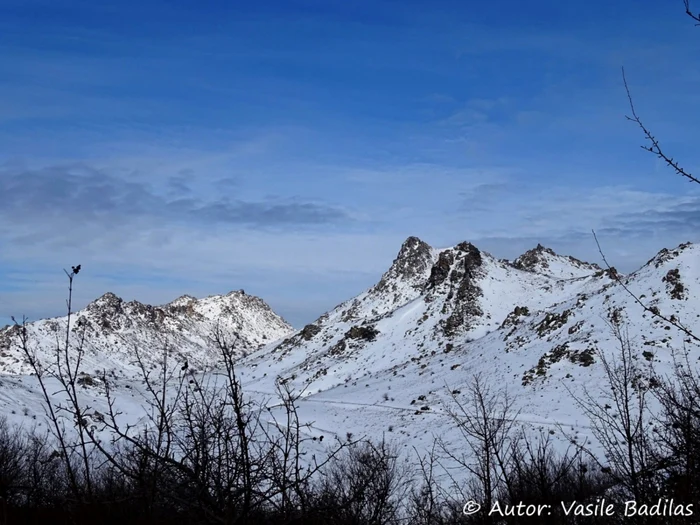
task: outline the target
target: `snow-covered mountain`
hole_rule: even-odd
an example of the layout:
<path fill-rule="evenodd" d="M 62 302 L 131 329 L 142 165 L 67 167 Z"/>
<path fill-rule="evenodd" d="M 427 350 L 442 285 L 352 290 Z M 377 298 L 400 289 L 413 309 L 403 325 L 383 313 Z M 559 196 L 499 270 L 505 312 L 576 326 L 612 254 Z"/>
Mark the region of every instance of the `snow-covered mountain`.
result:
<path fill-rule="evenodd" d="M 271 346 L 250 358 L 258 364 L 280 362 L 279 371 L 314 383 L 321 381 L 324 388 L 341 384 L 348 375 L 375 374 L 387 368 L 400 367 L 446 351 L 462 353 L 493 333 L 507 334 L 509 325 L 514 322 L 514 311 L 540 315 L 571 298 L 601 290 L 614 283 L 608 274 L 596 266 L 568 257 L 558 256 L 551 250 L 539 246 L 513 261 L 500 261 L 467 242 L 442 250 L 434 249 L 415 237 L 409 237 L 402 246 L 396 259 L 377 284 L 355 298 L 341 304 L 277 346 Z"/>
<path fill-rule="evenodd" d="M 600 393 L 605 384 L 599 356 L 613 356 L 620 348 L 612 326 L 621 326 L 628 334 L 642 367 L 652 367 L 662 375 L 670 372 L 675 353 L 686 349 L 693 360 L 700 358 L 700 349 L 684 333 L 646 313 L 615 278 L 616 272 L 564 256 L 539 246 L 511 262 L 497 259 L 467 242 L 442 250 L 434 249 L 413 236 L 405 242 L 393 264 L 376 286 L 340 305 L 278 344 L 269 345 L 243 360 L 247 388 L 252 392 L 272 393 L 272 380 L 279 375 L 307 395 L 301 405 L 308 419 L 336 434 L 383 436 L 389 429 L 411 446 L 430 445 L 435 435 L 450 435 L 451 424 L 444 414 L 453 393 L 466 392 L 474 375 L 480 374 L 492 389 L 506 389 L 515 400 L 521 422 L 548 429 L 571 424 L 571 433 L 586 432 L 587 422 L 572 396 Z M 649 305 L 700 334 L 700 245 L 684 244 L 673 250 L 663 250 L 639 270 L 627 276 L 618 276 L 627 288 Z"/>
<path fill-rule="evenodd" d="M 620 348 L 612 327 L 619 326 L 628 334 L 640 366 L 668 375 L 677 352 L 687 351 L 692 362 L 700 358 L 700 348 L 681 331 L 646 312 L 625 288 L 667 317 L 700 334 L 700 246 L 688 243 L 659 253 L 638 270 L 626 277 L 539 246 L 512 261 L 500 260 L 467 242 L 437 250 L 414 236 L 404 242 L 389 269 L 372 288 L 339 305 L 296 333 L 260 300 L 239 292 L 200 300 L 185 297 L 156 309 L 106 295 L 77 314 L 93 327 L 86 367 L 112 368 L 132 371 L 129 345 L 152 350 L 152 362 L 157 361 L 165 334 L 181 358 L 202 365 L 216 364 L 216 353 L 207 340 L 217 321 L 247 342 L 237 366 L 247 394 L 272 400 L 277 377 L 302 394 L 298 414 L 317 434 L 387 437 L 403 441 L 404 446 L 429 449 L 435 436 L 457 443 L 459 435 L 446 413 L 454 395 L 463 396 L 476 373 L 493 389 L 505 389 L 513 396 L 521 424 L 554 431 L 559 438 L 561 429 L 588 438 L 588 421 L 572 398 L 588 392 L 595 396 L 605 388 L 601 356 L 614 356 Z M 16 375 L 29 372 L 17 351 L 7 347 L 11 329 L 0 334 L 0 371 Z M 31 334 L 44 353 L 53 348 L 55 328 L 63 321 L 53 319 L 30 324 Z M 22 380 L 0 381 L 0 408 L 12 398 L 11 392 Z M 22 383 L 24 399 L 32 399 L 31 379 Z M 99 388 L 95 387 L 93 402 L 99 404 Z"/>
<path fill-rule="evenodd" d="M 289 335 L 294 330 L 286 321 L 272 311 L 263 300 L 241 290 L 199 299 L 189 296 L 182 296 L 163 306 L 153 306 L 134 301 L 127 302 L 111 293 L 107 293 L 73 314 L 71 321 L 72 347 L 78 346 L 83 330 L 85 334 L 83 346 L 85 353 L 83 366 L 86 372 L 106 369 L 117 374 L 135 372 L 137 354 L 148 367 L 161 360 L 166 347 L 170 356 L 179 361 L 189 360 L 193 368 L 215 366 L 220 355 L 212 339 L 217 327 L 242 355 L 253 351 L 262 345 Z M 30 348 L 42 361 L 51 362 L 56 345 L 64 346 L 67 316 L 27 323 Z M 25 374 L 32 372 L 28 360 L 19 346 L 19 326 L 8 326 L 0 331 L 0 373 Z"/>

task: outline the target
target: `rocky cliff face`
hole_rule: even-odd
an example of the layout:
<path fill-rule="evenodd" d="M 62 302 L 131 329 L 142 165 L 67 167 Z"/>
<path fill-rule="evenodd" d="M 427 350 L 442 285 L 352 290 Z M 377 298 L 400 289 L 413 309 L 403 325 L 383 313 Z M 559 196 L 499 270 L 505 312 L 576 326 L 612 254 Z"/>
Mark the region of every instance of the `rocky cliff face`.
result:
<path fill-rule="evenodd" d="M 411 236 L 402 245 L 397 256 L 388 270 L 373 289 L 378 293 L 393 292 L 397 290 L 399 284 L 402 283 L 417 290 L 423 286 L 426 274 L 432 265 L 433 259 L 433 250 L 428 244 L 416 237 Z"/>
<path fill-rule="evenodd" d="M 426 301 L 438 300 L 442 303 L 441 312 L 448 315 L 438 323 L 444 336 L 450 337 L 461 331 L 468 331 L 474 321 L 484 313 L 478 301 L 484 295 L 478 281 L 485 276 L 483 259 L 480 250 L 470 243 L 462 242 L 454 248 L 440 252 L 438 260 L 432 268 L 431 273 L 425 288 L 425 297 Z"/>

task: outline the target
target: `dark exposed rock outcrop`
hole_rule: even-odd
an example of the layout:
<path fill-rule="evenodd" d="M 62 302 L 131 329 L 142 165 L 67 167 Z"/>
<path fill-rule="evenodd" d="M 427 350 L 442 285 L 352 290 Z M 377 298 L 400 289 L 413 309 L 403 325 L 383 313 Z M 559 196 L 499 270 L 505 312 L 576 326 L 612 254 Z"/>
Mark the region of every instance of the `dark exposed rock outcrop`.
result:
<path fill-rule="evenodd" d="M 415 236 L 412 236 L 407 238 L 402 245 L 397 256 L 389 269 L 382 277 L 374 288 L 377 293 L 390 292 L 395 290 L 397 281 L 406 283 L 416 288 L 421 286 L 424 275 L 430 267 L 432 263 L 432 251 L 430 246 Z"/>

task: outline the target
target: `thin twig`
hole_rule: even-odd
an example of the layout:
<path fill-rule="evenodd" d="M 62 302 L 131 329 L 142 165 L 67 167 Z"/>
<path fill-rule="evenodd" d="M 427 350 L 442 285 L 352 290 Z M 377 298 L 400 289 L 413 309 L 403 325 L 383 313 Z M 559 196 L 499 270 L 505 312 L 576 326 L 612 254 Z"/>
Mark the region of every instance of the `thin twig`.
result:
<path fill-rule="evenodd" d="M 667 156 L 662 150 L 659 142 L 644 125 L 636 112 L 630 90 L 626 78 L 623 66 L 622 71 L 623 81 L 632 114 L 632 116 L 626 116 L 627 119 L 635 123 L 640 127 L 646 138 L 651 144 L 651 146 L 642 145 L 641 148 L 654 154 L 672 168 L 679 175 L 686 178 L 690 182 L 700 184 L 700 179 L 695 177 L 680 166 L 678 162 L 671 157 Z"/>
<path fill-rule="evenodd" d="M 640 305 L 645 311 L 650 313 L 654 316 L 675 327 L 696 341 L 700 343 L 700 337 L 696 336 L 693 332 L 683 326 L 680 322 L 671 320 L 660 313 L 658 309 L 649 307 L 636 295 L 628 287 L 621 279 L 616 271 L 608 271 L 609 275 L 634 299 L 636 303 Z M 597 247 L 602 259 L 608 270 L 612 270 L 603 252 L 594 230 L 592 231 Z"/>
<path fill-rule="evenodd" d="M 696 14 L 691 11 L 690 6 L 690 0 L 684 0 L 685 9 L 687 15 L 697 22 L 699 22 L 699 23 L 695 25 L 700 25 L 700 14 Z"/>

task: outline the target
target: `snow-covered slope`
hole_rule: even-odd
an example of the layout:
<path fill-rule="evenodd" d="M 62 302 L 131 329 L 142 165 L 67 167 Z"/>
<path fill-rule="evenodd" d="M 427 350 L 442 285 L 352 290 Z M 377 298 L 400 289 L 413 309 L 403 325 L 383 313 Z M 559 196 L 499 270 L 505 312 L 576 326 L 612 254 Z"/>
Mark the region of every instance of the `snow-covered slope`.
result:
<path fill-rule="evenodd" d="M 205 337 L 219 315 L 223 324 L 245 336 L 249 350 L 237 363 L 247 394 L 273 399 L 278 376 L 293 389 L 304 392 L 298 411 L 313 433 L 335 435 L 343 439 L 346 435 L 395 438 L 411 449 L 429 448 L 436 435 L 458 447 L 459 434 L 446 412 L 453 395 L 464 398 L 475 375 L 479 375 L 492 390 L 506 389 L 514 400 L 521 425 L 551 430 L 566 444 L 562 431 L 590 439 L 587 421 L 573 396 L 602 394 L 605 384 L 601 356 L 613 357 L 619 350 L 615 326 L 628 335 L 641 370 L 653 367 L 658 374 L 670 374 L 675 352 L 687 351 L 692 363 L 700 358 L 700 348 L 682 332 L 644 311 L 616 279 L 616 274 L 538 246 L 512 262 L 497 259 L 467 242 L 445 249 L 435 249 L 413 236 L 406 240 L 393 263 L 375 286 L 343 303 L 295 333 L 259 300 L 238 293 L 198 301 L 185 298 L 156 309 L 121 302 L 112 297 L 102 298 L 79 314 L 101 329 L 92 363 L 126 366 L 129 345 L 114 345 L 119 338 L 147 345 L 158 338 L 142 335 L 157 326 L 175 340 L 183 358 L 210 364 L 216 362 Z M 684 244 L 672 250 L 663 250 L 636 272 L 620 278 L 626 287 L 649 306 L 700 334 L 700 245 Z M 15 351 L 2 350 L 3 370 L 9 373 L 26 373 Z M 51 341 L 54 319 L 31 325 L 39 341 Z M 8 394 L 12 381 L 0 382 L 0 408 Z"/>
<path fill-rule="evenodd" d="M 382 436 L 389 428 L 407 444 L 429 446 L 434 435 L 448 436 L 453 426 L 445 414 L 452 392 L 465 393 L 474 376 L 479 374 L 492 389 L 506 389 L 515 400 L 523 424 L 556 430 L 563 423 L 572 434 L 587 432 L 587 422 L 572 396 L 601 393 L 605 383 L 599 356 L 614 356 L 619 350 L 614 325 L 628 333 L 642 368 L 653 366 L 658 373 L 669 374 L 675 353 L 686 348 L 692 359 L 700 358 L 700 349 L 679 331 L 645 312 L 614 278 L 613 272 L 538 248 L 530 252 L 549 265 L 523 264 L 531 257 L 519 257 L 520 264 L 498 260 L 467 242 L 444 250 L 434 250 L 413 237 L 405 242 L 391 269 L 379 282 L 390 294 L 378 293 L 376 286 L 332 310 L 281 343 L 265 347 L 242 361 L 247 390 L 271 394 L 275 377 L 280 376 L 306 395 L 301 407 L 308 417 L 335 434 Z M 641 269 L 622 279 L 626 286 L 646 302 L 700 334 L 700 246 L 687 244 L 670 251 L 662 251 Z M 411 272 L 396 272 L 395 268 L 413 268 Z"/>
<path fill-rule="evenodd" d="M 581 272 L 582 264 L 552 255 L 550 261 L 559 261 L 557 277 L 522 269 L 510 263 L 498 260 L 467 242 L 442 250 L 435 250 L 413 236 L 405 242 L 390 269 L 374 287 L 337 307 L 280 344 L 251 356 L 251 363 L 275 368 L 273 373 L 292 376 L 323 389 L 343 384 L 347 378 L 368 373 L 377 373 L 449 349 L 465 350 L 492 332 L 505 331 L 504 324 L 516 307 L 539 313 L 580 293 L 591 293 L 613 282 L 604 271 L 591 272 L 586 276 L 565 280 L 559 278 L 561 274 Z"/>
<path fill-rule="evenodd" d="M 274 312 L 260 298 L 248 295 L 242 290 L 200 299 L 185 295 L 163 306 L 146 305 L 135 301 L 127 302 L 108 292 L 71 316 L 72 349 L 80 345 L 81 333 L 85 333 L 83 347 L 85 352 L 83 367 L 87 373 L 105 369 L 118 374 L 135 372 L 137 354 L 148 367 L 161 360 L 165 347 L 174 359 L 182 361 L 188 360 L 195 367 L 215 365 L 220 356 L 212 339 L 217 327 L 229 342 L 235 343 L 237 350 L 243 355 L 256 349 L 261 345 L 284 337 L 293 332 L 293 328 Z M 26 324 L 30 349 L 41 360 L 50 362 L 57 346 L 64 346 L 67 318 L 61 317 Z M 32 372 L 29 363 L 20 346 L 18 326 L 10 326 L 0 330 L 0 373 L 25 374 Z"/>

